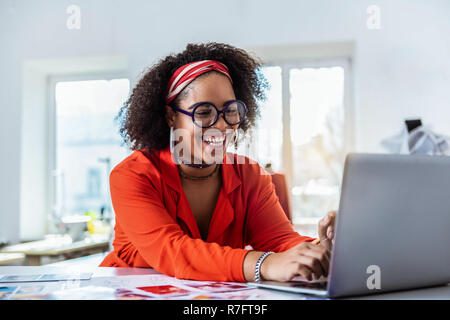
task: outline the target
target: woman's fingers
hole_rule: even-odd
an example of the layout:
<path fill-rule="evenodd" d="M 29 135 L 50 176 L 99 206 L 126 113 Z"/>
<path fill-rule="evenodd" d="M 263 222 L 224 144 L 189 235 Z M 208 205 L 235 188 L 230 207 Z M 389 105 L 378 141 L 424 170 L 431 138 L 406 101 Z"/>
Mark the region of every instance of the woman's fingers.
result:
<path fill-rule="evenodd" d="M 316 280 L 323 276 L 328 276 L 331 253 L 325 247 L 307 242 L 303 242 L 285 252 L 281 256 L 287 258 L 286 262 L 289 263 L 285 267 L 283 273 L 289 273 L 288 279 L 282 281 L 286 281 L 290 279 L 296 274 L 308 280 Z"/>
<path fill-rule="evenodd" d="M 329 226 L 327 229 L 327 238 L 331 240 L 334 238 L 334 226 Z"/>
<path fill-rule="evenodd" d="M 329 231 L 334 232 L 334 225 L 335 221 L 336 211 L 330 211 L 326 216 L 319 220 L 319 236 L 321 240 L 324 239 L 330 238 L 331 239 L 333 237 L 329 237 Z"/>
<path fill-rule="evenodd" d="M 324 250 L 310 250 L 307 252 L 305 254 L 315 258 L 316 259 L 317 259 L 321 266 L 324 271 L 324 276 L 328 276 L 329 269 L 330 259 L 329 251 L 322 247 L 316 246 Z"/>
<path fill-rule="evenodd" d="M 331 215 L 329 224 L 327 228 L 326 234 L 328 239 L 330 239 L 330 240 L 334 239 L 335 219 L 336 221 L 335 211 L 334 214 Z"/>
<path fill-rule="evenodd" d="M 306 267 L 311 272 L 310 276 L 312 276 L 307 280 L 315 279 L 313 280 L 320 278 L 323 274 L 325 277 L 327 273 L 319 260 L 319 259 L 309 255 L 301 255 L 297 257 L 296 261 L 300 264 L 299 269 Z"/>
<path fill-rule="evenodd" d="M 332 241 L 334 238 L 334 228 L 336 213 L 337 212 L 333 211 L 331 212 L 330 212 L 323 218 L 319 221 L 318 231 L 320 242 L 323 246 L 330 250 L 331 250 L 332 245 Z"/>
<path fill-rule="evenodd" d="M 310 269 L 303 265 L 300 265 L 297 271 L 297 275 L 298 275 L 303 278 L 309 281 L 313 280 L 312 271 Z"/>
<path fill-rule="evenodd" d="M 322 246 L 306 242 L 304 247 L 308 250 L 304 252 L 306 252 L 311 251 L 319 253 L 323 255 L 329 260 L 331 257 L 331 251 L 327 249 Z M 304 250 L 299 250 L 302 251 Z"/>
<path fill-rule="evenodd" d="M 318 228 L 318 232 L 319 238 L 321 242 L 327 239 L 326 229 L 328 228 L 329 224 L 329 219 L 328 215 L 319 220 Z"/>
<path fill-rule="evenodd" d="M 318 260 L 322 267 L 322 268 L 325 272 L 324 276 L 327 276 L 329 271 L 329 267 L 331 255 L 329 250 L 328 250 L 324 247 L 319 245 L 315 245 L 308 243 L 306 246 L 306 250 L 300 250 L 300 254 L 313 257 L 314 258 Z"/>
<path fill-rule="evenodd" d="M 318 275 L 320 278 L 320 275 L 328 276 L 330 260 L 331 260 L 331 252 L 324 247 L 319 245 L 315 245 L 308 242 L 303 242 L 298 246 L 294 254 L 298 257 L 293 259 L 298 262 L 305 263 L 308 267 L 312 268 L 314 264 L 318 264 L 320 268 L 316 271 L 318 271 Z M 301 258 L 299 257 L 304 256 L 308 257 L 308 260 L 306 260 Z"/>

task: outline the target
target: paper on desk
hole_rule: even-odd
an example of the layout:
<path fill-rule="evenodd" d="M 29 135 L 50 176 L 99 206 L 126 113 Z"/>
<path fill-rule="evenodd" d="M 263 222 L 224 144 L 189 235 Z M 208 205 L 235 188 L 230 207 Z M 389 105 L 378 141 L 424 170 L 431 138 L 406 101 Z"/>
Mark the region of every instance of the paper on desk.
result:
<path fill-rule="evenodd" d="M 3 291 L 3 299 L 48 300 L 86 300 L 124 300 L 169 299 L 192 300 L 206 299 L 213 300 L 229 300 L 233 299 L 246 300 L 296 300 L 307 299 L 301 295 L 283 295 L 267 290 L 251 287 L 244 283 L 183 280 L 163 275 L 132 275 L 130 276 L 104 277 L 93 278 L 89 281 L 74 283 L 79 287 L 66 286 L 64 282 L 49 282 L 38 285 L 30 283 L 20 286 L 0 287 L 0 298 Z M 136 288 L 147 288 L 145 290 Z"/>
<path fill-rule="evenodd" d="M 287 295 L 279 294 L 271 290 L 264 290 L 250 286 L 245 283 L 206 281 L 199 281 L 178 279 L 164 275 L 155 274 L 157 275 L 135 275 L 111 277 L 102 277 L 94 278 L 89 281 L 89 285 L 105 286 L 113 288 L 124 288 L 132 290 L 141 287 L 154 287 L 156 291 L 163 292 L 168 289 L 163 287 L 166 286 L 172 286 L 178 288 L 171 292 L 168 290 L 168 294 L 156 294 L 150 290 L 144 292 L 156 299 L 198 300 L 229 300 L 233 299 L 246 300 L 300 300 L 309 299 L 311 298 L 300 294 L 296 295 Z"/>
<path fill-rule="evenodd" d="M 51 293 L 51 299 L 66 300 L 140 300 L 153 299 L 153 296 L 138 292 L 135 290 L 120 288 L 113 288 L 94 286 L 86 286 L 86 287 L 67 289 L 69 290 L 62 290 L 55 292 Z"/>
<path fill-rule="evenodd" d="M 244 283 L 223 282 L 215 281 L 198 281 L 178 279 L 164 275 L 130 275 L 128 276 L 106 277 L 97 277 L 89 281 L 89 285 L 101 286 L 113 288 L 119 288 L 136 289 L 151 295 L 157 298 L 168 298 L 185 296 L 194 297 L 202 294 L 208 296 L 231 292 L 234 292 L 253 289 Z"/>
<path fill-rule="evenodd" d="M 88 280 L 92 277 L 92 273 L 79 273 L 77 274 L 42 274 L 20 275 L 0 275 L 0 283 L 7 283 L 28 282 L 42 282 L 51 281 L 84 280 Z"/>
<path fill-rule="evenodd" d="M 120 288 L 113 288 L 93 286 L 88 286 L 84 287 L 75 288 L 46 292 L 25 292 L 20 288 L 5 298 L 11 300 L 143 300 L 154 299 L 154 297 L 146 294 L 141 293 L 136 290 L 132 290 Z"/>
<path fill-rule="evenodd" d="M 293 296 L 288 296 L 279 294 L 265 290 L 263 290 L 256 288 L 253 289 L 249 288 L 248 290 L 240 291 L 225 292 L 215 293 L 197 293 L 177 298 L 177 299 L 188 300 L 252 300 L 303 300 L 307 298 L 301 295 Z"/>
<path fill-rule="evenodd" d="M 164 275 L 154 274 L 149 275 L 134 275 L 110 277 L 96 277 L 90 280 L 89 284 L 100 286 L 104 286 L 116 288 L 131 288 L 169 285 L 178 286 L 186 290 L 198 292 L 224 292 L 251 289 L 244 283 L 225 282 L 213 281 L 204 281 L 184 280 Z"/>
<path fill-rule="evenodd" d="M 16 286 L 0 286 L 0 300 L 3 300 L 10 299 L 8 298 L 18 290 L 18 287 Z"/>
<path fill-rule="evenodd" d="M 25 293 L 21 293 L 21 289 L 16 287 L 9 288 L 8 296 L 3 297 L 10 300 L 99 300 L 142 300 L 165 299 L 200 300 L 229 300 L 233 299 L 246 300 L 275 300 L 298 299 L 304 299 L 304 297 L 293 298 L 280 295 L 258 289 L 251 289 L 243 291 L 225 292 L 218 293 L 196 292 L 181 296 L 171 295 L 162 295 L 160 296 L 149 293 L 141 292 L 140 290 L 120 288 L 112 288 L 96 286 L 87 286 L 85 287 L 75 288 L 44 293 L 41 291 Z"/>

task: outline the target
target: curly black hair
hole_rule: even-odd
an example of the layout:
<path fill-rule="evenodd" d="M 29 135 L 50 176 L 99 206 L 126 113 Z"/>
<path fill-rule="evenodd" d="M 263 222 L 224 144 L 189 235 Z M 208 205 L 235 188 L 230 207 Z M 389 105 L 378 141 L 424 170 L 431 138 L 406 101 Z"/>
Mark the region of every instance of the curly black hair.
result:
<path fill-rule="evenodd" d="M 245 50 L 223 43 L 210 42 L 201 44 L 188 44 L 183 52 L 167 56 L 151 67 L 143 76 L 133 90 L 129 98 L 120 110 L 116 118 L 120 123 L 120 133 L 124 141 L 131 150 L 148 149 L 150 152 L 163 149 L 169 145 L 170 135 L 170 129 L 166 121 L 165 99 L 167 92 L 167 85 L 171 76 L 179 67 L 192 62 L 202 60 L 215 60 L 225 64 L 233 81 L 233 87 L 236 98 L 244 101 L 248 109 L 246 119 L 238 127 L 245 132 L 255 125 L 256 118 L 260 116 L 258 102 L 265 99 L 265 91 L 268 87 L 267 81 L 261 73 L 262 62 L 258 59 L 250 56 Z M 178 106 L 179 95 L 172 103 Z"/>

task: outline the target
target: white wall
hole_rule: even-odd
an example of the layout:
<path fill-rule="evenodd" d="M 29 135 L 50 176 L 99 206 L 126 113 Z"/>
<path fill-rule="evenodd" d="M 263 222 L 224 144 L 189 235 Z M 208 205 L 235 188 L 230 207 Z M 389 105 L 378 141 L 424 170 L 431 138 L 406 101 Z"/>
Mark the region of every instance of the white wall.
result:
<path fill-rule="evenodd" d="M 13 242 L 18 241 L 20 232 L 20 180 L 27 181 L 27 171 L 21 172 L 21 139 L 23 102 L 23 70 L 26 60 L 48 58 L 59 59 L 64 58 L 121 55 L 128 59 L 128 72 L 132 77 L 132 86 L 145 68 L 166 54 L 182 49 L 187 42 L 220 41 L 247 48 L 263 46 L 325 42 L 353 41 L 356 47 L 354 59 L 356 106 L 356 151 L 379 151 L 378 144 L 381 139 L 396 132 L 405 117 L 419 116 L 441 133 L 449 134 L 450 106 L 450 0 L 379 0 L 375 1 L 357 0 L 337 1 L 333 0 L 253 1 L 230 0 L 226 1 L 143 1 L 80 0 L 72 1 L 50 0 L 34 1 L 28 0 L 0 1 L 0 114 L 0 239 L 6 238 Z M 76 3 L 81 9 L 81 30 L 66 29 L 66 7 Z M 366 9 L 373 3 L 381 8 L 381 30 L 369 30 L 366 26 Z M 29 192 L 37 192 L 36 187 L 30 187 Z"/>

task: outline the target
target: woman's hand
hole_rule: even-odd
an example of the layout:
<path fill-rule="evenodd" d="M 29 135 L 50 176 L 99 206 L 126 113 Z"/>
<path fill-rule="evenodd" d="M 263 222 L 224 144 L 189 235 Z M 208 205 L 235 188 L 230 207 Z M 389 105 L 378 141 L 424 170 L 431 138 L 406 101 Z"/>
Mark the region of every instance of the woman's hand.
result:
<path fill-rule="evenodd" d="M 263 262 L 260 269 L 262 280 L 284 281 L 288 281 L 297 276 L 299 276 L 308 280 L 317 280 L 322 276 L 326 277 L 328 275 L 330 258 L 330 252 L 325 247 L 307 242 L 303 242 L 286 251 L 269 255 Z"/>
<path fill-rule="evenodd" d="M 331 211 L 324 217 L 319 221 L 318 228 L 318 232 L 320 241 L 320 245 L 324 247 L 328 250 L 331 251 L 333 243 L 334 243 L 334 232 L 336 216 L 336 211 Z"/>

